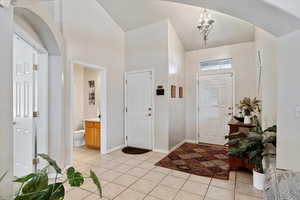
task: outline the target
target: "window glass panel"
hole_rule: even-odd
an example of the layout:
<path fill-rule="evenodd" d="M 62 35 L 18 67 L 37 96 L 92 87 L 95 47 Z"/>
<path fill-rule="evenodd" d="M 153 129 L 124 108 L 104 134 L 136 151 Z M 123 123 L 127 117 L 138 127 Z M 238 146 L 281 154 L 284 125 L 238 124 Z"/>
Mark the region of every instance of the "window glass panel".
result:
<path fill-rule="evenodd" d="M 202 62 L 200 64 L 200 69 L 204 71 L 211 70 L 229 69 L 233 68 L 232 67 L 232 59 L 222 59 L 220 60 L 214 60 Z"/>

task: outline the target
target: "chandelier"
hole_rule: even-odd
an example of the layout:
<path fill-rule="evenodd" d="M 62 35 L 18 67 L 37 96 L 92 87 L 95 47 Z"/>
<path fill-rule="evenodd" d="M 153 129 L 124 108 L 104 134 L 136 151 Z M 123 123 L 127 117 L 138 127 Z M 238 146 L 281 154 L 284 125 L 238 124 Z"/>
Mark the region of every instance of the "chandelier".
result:
<path fill-rule="evenodd" d="M 213 28 L 213 26 L 215 22 L 216 21 L 212 19 L 212 15 L 209 13 L 208 13 L 207 9 L 204 9 L 200 16 L 197 27 L 204 42 L 204 46 L 206 47 L 208 38 L 208 36 Z"/>

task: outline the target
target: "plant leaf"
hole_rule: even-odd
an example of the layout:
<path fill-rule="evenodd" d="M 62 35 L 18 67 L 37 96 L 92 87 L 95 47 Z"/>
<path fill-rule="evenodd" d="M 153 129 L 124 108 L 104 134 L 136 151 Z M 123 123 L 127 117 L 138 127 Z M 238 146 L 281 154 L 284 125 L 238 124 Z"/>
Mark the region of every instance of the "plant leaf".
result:
<path fill-rule="evenodd" d="M 57 173 L 61 174 L 62 170 L 61 169 L 57 164 L 55 160 L 51 159 L 47 154 L 38 154 L 41 158 L 45 159 L 49 164 L 49 165 L 53 167 Z"/>
<path fill-rule="evenodd" d="M 9 172 L 5 172 L 0 178 L 0 183 L 2 181 L 7 174 Z"/>
<path fill-rule="evenodd" d="M 58 183 L 52 184 L 48 186 L 49 190 L 49 191 L 53 191 L 50 196 L 49 199 L 50 200 L 58 200 L 64 197 L 65 195 L 65 189 L 63 185 L 63 183 L 59 182 L 61 183 Z"/>
<path fill-rule="evenodd" d="M 97 187 L 100 195 L 100 198 L 102 198 L 102 190 L 100 182 L 97 176 L 93 170 L 90 170 L 90 176 L 92 180 Z"/>
<path fill-rule="evenodd" d="M 33 173 L 29 174 L 23 177 L 17 179 L 12 182 L 24 183 L 31 179 L 32 178 L 36 176 L 38 176 L 38 174 L 36 173 Z"/>
<path fill-rule="evenodd" d="M 70 167 L 69 169 L 68 167 L 67 173 L 68 181 L 71 186 L 75 187 L 79 187 L 84 183 L 84 179 L 81 173 L 80 172 L 76 172 L 74 168 L 75 167 Z"/>
<path fill-rule="evenodd" d="M 34 192 L 38 192 L 43 190 L 47 188 L 48 186 L 48 175 L 45 173 L 40 173 L 35 176 L 34 176 L 26 182 L 22 188 L 22 194 L 30 193 Z"/>

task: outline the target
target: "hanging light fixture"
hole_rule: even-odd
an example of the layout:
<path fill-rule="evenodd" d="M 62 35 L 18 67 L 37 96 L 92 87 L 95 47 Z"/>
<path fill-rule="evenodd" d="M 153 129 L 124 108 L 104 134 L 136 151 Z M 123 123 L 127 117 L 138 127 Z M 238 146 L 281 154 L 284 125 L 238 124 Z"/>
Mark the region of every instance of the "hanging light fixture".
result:
<path fill-rule="evenodd" d="M 216 21 L 212 19 L 212 15 L 206 10 L 208 9 L 204 9 L 200 16 L 197 27 L 200 33 L 203 38 L 202 37 L 204 44 L 205 48 L 206 47 L 209 33 L 210 33 L 213 28 L 213 26 L 215 22 Z"/>

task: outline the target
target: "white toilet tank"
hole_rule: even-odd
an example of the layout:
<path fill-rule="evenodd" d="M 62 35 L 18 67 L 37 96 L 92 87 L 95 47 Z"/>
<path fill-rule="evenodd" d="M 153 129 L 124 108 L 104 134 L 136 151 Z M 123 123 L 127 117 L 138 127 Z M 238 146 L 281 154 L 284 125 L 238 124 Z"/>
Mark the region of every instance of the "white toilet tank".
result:
<path fill-rule="evenodd" d="M 85 145 L 85 141 L 84 137 L 85 133 L 85 130 L 76 130 L 78 131 L 74 131 L 73 136 L 73 146 L 76 147 L 81 147 Z"/>

